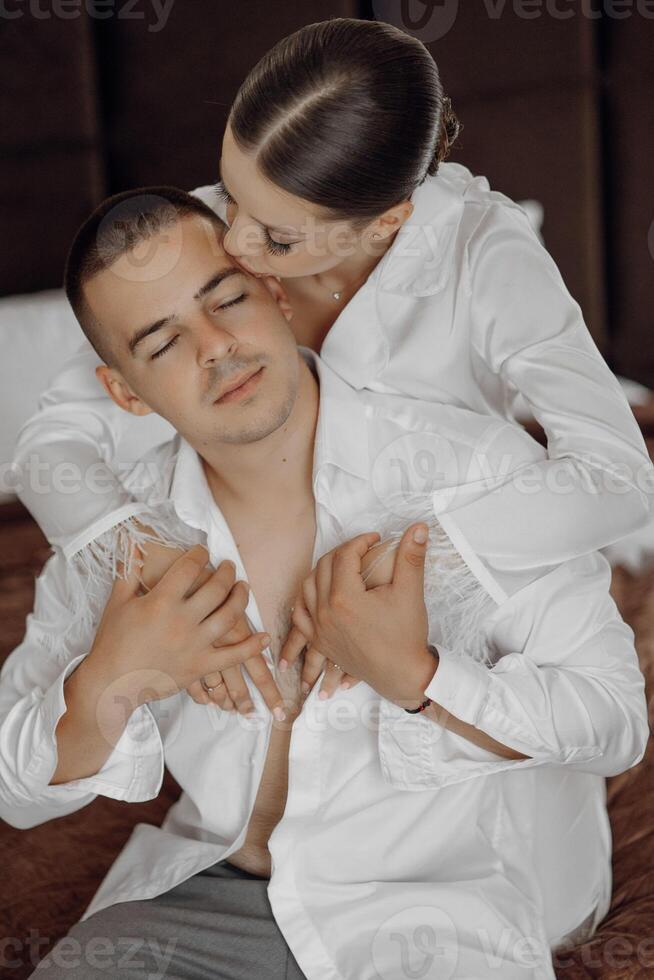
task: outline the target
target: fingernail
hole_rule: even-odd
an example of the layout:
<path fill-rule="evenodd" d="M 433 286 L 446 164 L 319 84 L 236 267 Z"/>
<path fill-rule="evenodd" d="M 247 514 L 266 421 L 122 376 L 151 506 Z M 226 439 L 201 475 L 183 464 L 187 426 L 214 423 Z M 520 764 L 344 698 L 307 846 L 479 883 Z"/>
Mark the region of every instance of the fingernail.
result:
<path fill-rule="evenodd" d="M 286 715 L 284 711 L 280 706 L 276 706 L 273 711 L 274 716 L 277 720 L 282 721 L 286 719 Z"/>
<path fill-rule="evenodd" d="M 328 692 L 324 690 L 321 690 L 318 695 L 319 699 L 323 700 L 323 701 L 327 699 L 329 696 Z"/>
<path fill-rule="evenodd" d="M 350 682 L 346 681 L 344 681 L 339 685 L 339 689 L 344 690 L 349 689 L 351 685 L 350 686 Z"/>
<path fill-rule="evenodd" d="M 310 686 L 308 682 L 304 681 L 301 684 L 301 689 L 302 693 L 306 695 L 309 691 L 310 690 Z"/>
<path fill-rule="evenodd" d="M 262 647 L 266 647 L 270 645 L 271 641 L 271 637 L 267 634 L 263 634 L 260 639 L 261 639 Z"/>
<path fill-rule="evenodd" d="M 415 542 L 419 544 L 423 544 L 427 541 L 428 535 L 428 531 L 426 527 L 420 526 L 414 530 L 413 538 Z"/>
<path fill-rule="evenodd" d="M 280 672 L 281 671 L 286 671 L 288 667 L 288 663 L 285 659 L 281 659 L 278 664 Z"/>

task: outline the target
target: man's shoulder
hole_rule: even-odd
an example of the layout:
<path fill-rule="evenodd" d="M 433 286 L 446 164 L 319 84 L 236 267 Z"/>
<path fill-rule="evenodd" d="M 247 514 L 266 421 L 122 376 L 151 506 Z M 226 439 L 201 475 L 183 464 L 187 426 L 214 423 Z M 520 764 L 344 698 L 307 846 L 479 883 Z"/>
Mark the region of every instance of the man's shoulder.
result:
<path fill-rule="evenodd" d="M 145 503 L 149 503 L 164 500 L 170 496 L 171 484 L 182 442 L 182 436 L 177 432 L 173 437 L 153 447 L 141 456 L 126 473 L 122 479 L 124 486 L 133 498 Z"/>

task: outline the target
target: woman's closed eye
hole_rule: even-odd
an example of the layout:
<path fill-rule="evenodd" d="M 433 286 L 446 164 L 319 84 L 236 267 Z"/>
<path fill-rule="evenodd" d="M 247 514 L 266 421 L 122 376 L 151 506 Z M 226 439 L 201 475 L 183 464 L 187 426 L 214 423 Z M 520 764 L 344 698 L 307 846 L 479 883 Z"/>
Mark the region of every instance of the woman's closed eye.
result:
<path fill-rule="evenodd" d="M 225 303 L 219 305 L 214 308 L 213 312 L 216 312 L 228 309 L 241 303 L 247 298 L 248 294 L 246 293 L 242 293 L 237 297 Z M 179 335 L 176 335 L 162 348 L 151 355 L 151 360 L 153 360 L 160 357 L 172 348 L 176 344 L 179 339 Z"/>

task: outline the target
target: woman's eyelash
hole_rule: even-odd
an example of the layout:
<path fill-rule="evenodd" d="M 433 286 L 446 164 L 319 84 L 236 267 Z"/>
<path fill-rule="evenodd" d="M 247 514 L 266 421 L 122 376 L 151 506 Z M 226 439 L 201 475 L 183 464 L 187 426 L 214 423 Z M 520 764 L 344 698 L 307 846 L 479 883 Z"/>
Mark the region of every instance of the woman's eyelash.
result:
<path fill-rule="evenodd" d="M 224 310 L 234 306 L 244 301 L 247 297 L 248 293 L 244 293 L 233 300 L 218 306 L 218 309 Z M 161 356 L 175 345 L 179 338 L 179 336 L 175 336 L 171 341 L 160 350 L 155 353 L 151 356 L 152 360 Z"/>
<path fill-rule="evenodd" d="M 273 240 L 266 231 L 266 248 L 269 253 L 275 255 L 286 255 L 293 246 L 293 243 L 280 243 Z"/>
<path fill-rule="evenodd" d="M 266 248 L 269 253 L 278 256 L 288 254 L 295 243 L 280 243 L 273 240 L 266 231 Z M 215 186 L 216 193 L 226 204 L 235 204 L 235 202 L 220 180 Z"/>
<path fill-rule="evenodd" d="M 223 184 L 220 180 L 215 186 L 215 190 L 218 196 L 224 201 L 229 204 L 234 203 L 233 199 L 229 193 L 228 193 Z"/>

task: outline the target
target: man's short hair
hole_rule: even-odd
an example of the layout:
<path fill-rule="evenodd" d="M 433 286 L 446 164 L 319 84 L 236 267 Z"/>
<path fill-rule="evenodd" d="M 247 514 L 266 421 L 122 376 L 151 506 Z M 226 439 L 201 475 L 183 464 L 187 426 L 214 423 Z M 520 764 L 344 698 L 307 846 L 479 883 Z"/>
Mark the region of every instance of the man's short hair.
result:
<path fill-rule="evenodd" d="M 116 360 L 110 339 L 106 335 L 103 325 L 96 320 L 85 299 L 83 287 L 88 280 L 110 266 L 124 254 L 179 220 L 190 215 L 199 215 L 212 221 L 224 232 L 227 226 L 212 209 L 197 197 L 172 186 L 147 186 L 120 193 L 107 198 L 95 209 L 78 230 L 69 251 L 65 266 L 64 279 L 65 292 L 78 321 L 89 341 L 105 363 L 115 366 Z"/>

